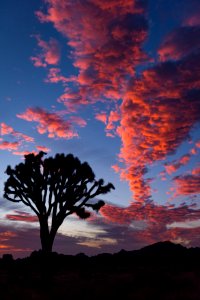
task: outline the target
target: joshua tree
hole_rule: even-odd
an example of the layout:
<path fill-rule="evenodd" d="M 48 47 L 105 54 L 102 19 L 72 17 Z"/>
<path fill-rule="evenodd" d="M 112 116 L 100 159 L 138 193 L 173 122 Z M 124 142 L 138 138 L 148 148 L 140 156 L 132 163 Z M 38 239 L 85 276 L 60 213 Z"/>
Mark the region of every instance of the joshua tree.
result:
<path fill-rule="evenodd" d="M 40 235 L 42 250 L 46 253 L 51 252 L 56 233 L 66 217 L 74 213 L 78 215 L 80 218 L 85 219 L 90 216 L 90 212 L 86 209 L 98 211 L 104 205 L 104 201 L 95 199 L 98 195 L 107 193 L 115 187 L 110 183 L 104 185 L 103 179 L 95 180 L 95 176 L 91 168 L 87 162 L 81 163 L 79 159 L 71 154 L 66 155 L 62 154 L 58 154 L 54 157 L 43 159 L 45 152 L 41 152 L 36 155 L 33 154 L 25 155 L 25 162 L 17 165 L 13 169 L 8 165 L 6 173 L 9 177 L 5 183 L 4 194 L 5 198 L 13 202 L 21 202 L 32 209 L 38 217 L 40 228 Z"/>

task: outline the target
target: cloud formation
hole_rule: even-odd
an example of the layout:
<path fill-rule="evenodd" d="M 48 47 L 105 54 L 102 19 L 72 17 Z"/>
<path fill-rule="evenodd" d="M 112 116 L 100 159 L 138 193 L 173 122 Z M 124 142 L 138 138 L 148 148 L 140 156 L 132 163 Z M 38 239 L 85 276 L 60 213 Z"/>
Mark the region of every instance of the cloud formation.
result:
<path fill-rule="evenodd" d="M 150 187 L 148 183 L 148 179 L 145 179 L 146 172 L 146 168 L 155 162 L 163 160 L 176 151 L 183 141 L 187 139 L 192 128 L 200 119 L 200 108 L 199 104 L 200 90 L 200 70 L 199 66 L 200 52 L 198 47 L 194 51 L 194 47 L 190 51 L 186 52 L 186 55 L 179 55 L 177 60 L 163 61 L 148 69 L 143 71 L 140 77 L 130 81 L 129 87 L 125 93 L 121 107 L 121 121 L 117 131 L 122 141 L 122 146 L 119 157 L 126 166 L 126 170 L 122 170 L 121 177 L 129 181 L 130 187 L 134 195 L 134 199 L 138 201 L 147 201 L 151 194 Z M 168 167 L 168 172 L 174 171 L 189 160 L 189 156 L 185 156 L 174 166 Z M 174 37 L 173 42 L 175 46 L 180 42 Z M 198 41 L 196 41 L 196 46 L 198 46 Z"/>
<path fill-rule="evenodd" d="M 34 142 L 34 138 L 26 135 L 20 132 L 13 130 L 15 129 L 5 123 L 1 122 L 3 123 L 0 123 L 0 135 L 2 136 L 6 135 L 10 135 L 16 138 L 22 142 L 24 141 L 27 142 Z"/>
<path fill-rule="evenodd" d="M 17 221 L 22 222 L 20 221 L 27 222 L 38 222 L 38 220 L 37 216 L 33 215 L 30 214 L 25 212 L 19 211 L 14 211 L 14 214 L 7 214 L 6 217 L 8 220 L 15 221 Z"/>
<path fill-rule="evenodd" d="M 19 148 L 20 144 L 19 142 L 12 142 L 4 141 L 0 141 L 0 150 L 6 150 L 10 151 L 17 150 Z"/>
<path fill-rule="evenodd" d="M 68 45 L 73 49 L 72 53 L 74 60 L 74 66 L 79 69 L 77 77 L 72 79 L 75 89 L 67 87 L 64 94 L 58 100 L 65 104 L 70 110 L 74 110 L 81 104 L 93 103 L 97 101 L 110 100 L 119 100 L 124 91 L 128 76 L 134 75 L 135 71 L 135 66 L 147 58 L 141 47 L 147 35 L 147 31 L 148 27 L 144 12 L 146 8 L 145 1 L 123 1 L 119 0 L 113 1 L 100 1 L 96 0 L 75 2 L 71 0 L 67 1 L 63 0 L 47 0 L 47 13 L 40 12 L 36 12 L 41 22 L 52 22 L 55 28 L 65 36 L 68 40 Z M 54 69 L 49 76 L 49 80 L 60 81 L 66 82 L 66 79 L 61 76 L 58 77 Z"/>
<path fill-rule="evenodd" d="M 177 171 L 180 167 L 185 165 L 189 162 L 190 158 L 191 155 L 189 154 L 185 154 L 187 155 L 184 155 L 179 159 L 175 161 L 174 161 L 171 163 L 166 163 L 165 166 L 166 172 L 169 174 L 171 174 Z"/>
<path fill-rule="evenodd" d="M 49 65 L 56 65 L 59 63 L 60 59 L 60 47 L 58 41 L 53 38 L 50 39 L 49 42 L 45 42 L 44 39 L 43 41 L 39 35 L 36 35 L 35 37 L 37 41 L 38 46 L 41 48 L 41 53 L 35 56 L 32 56 L 31 59 L 35 67 L 46 67 Z"/>
<path fill-rule="evenodd" d="M 101 121 L 105 124 L 106 135 L 113 137 L 117 134 L 121 138 L 122 144 L 119 156 L 120 163 L 125 166 L 115 166 L 115 170 L 119 171 L 122 179 L 127 180 L 133 193 L 133 199 L 142 202 L 149 201 L 152 193 L 150 184 L 153 178 L 147 178 L 148 169 L 154 162 L 166 159 L 168 155 L 174 153 L 183 141 L 187 139 L 193 126 L 199 119 L 200 111 L 198 103 L 200 87 L 200 72 L 198 62 L 200 58 L 199 45 L 199 24 L 188 20 L 181 27 L 176 29 L 165 37 L 158 50 L 160 62 L 142 71 L 140 76 L 136 76 L 135 70 L 137 66 L 150 60 L 142 48 L 144 42 L 148 35 L 148 25 L 146 17 L 147 1 L 107 1 L 91 0 L 86 2 L 80 0 L 75 3 L 71 0 L 46 0 L 47 6 L 46 12 L 38 11 L 37 15 L 40 21 L 53 23 L 54 27 L 66 37 L 69 45 L 72 49 L 72 56 L 74 60 L 74 65 L 78 70 L 78 75 L 70 78 L 63 76 L 58 68 L 52 68 L 49 72 L 47 81 L 56 83 L 60 82 L 65 85 L 65 91 L 57 100 L 65 105 L 69 111 L 75 111 L 81 105 L 87 105 L 99 101 L 116 103 L 117 110 L 106 111 L 95 114 L 95 118 Z M 170 165 L 165 166 L 169 174 L 173 173 L 189 161 L 189 155 Z M 190 154 L 195 154 L 197 149 L 193 149 Z M 123 101 L 119 107 L 118 101 Z M 67 82 L 71 82 L 70 87 Z M 81 21 L 77 22 L 81 17 Z"/>
<path fill-rule="evenodd" d="M 160 241 L 169 240 L 182 243 L 191 246 L 198 242 L 197 239 L 200 237 L 196 235 L 200 233 L 200 210 L 194 206 L 183 205 L 176 207 L 172 204 L 167 206 L 155 205 L 153 202 L 145 203 L 134 202 L 129 206 L 125 208 L 119 207 L 112 205 L 105 205 L 100 211 L 106 220 L 110 221 L 114 224 L 126 227 L 126 230 L 129 236 L 128 240 L 131 235 L 134 246 L 135 244 L 146 245 Z M 194 225 L 189 227 L 188 227 L 187 223 L 194 221 Z"/>
<path fill-rule="evenodd" d="M 41 108 L 28 108 L 25 112 L 17 115 L 17 117 L 30 122 L 34 122 L 38 123 L 37 128 L 38 133 L 42 134 L 47 133 L 49 138 L 59 138 L 70 139 L 74 137 L 77 137 L 78 135 L 75 131 L 72 124 L 75 123 L 80 126 L 85 126 L 86 122 L 80 118 L 78 117 L 72 117 L 71 120 L 65 120 L 57 113 L 52 113 L 45 110 Z"/>
<path fill-rule="evenodd" d="M 200 194 L 200 179 L 199 168 L 192 171 L 194 172 L 191 174 L 186 175 L 178 176 L 175 177 L 174 180 L 176 187 L 176 196 L 188 196 L 198 194 Z"/>
<path fill-rule="evenodd" d="M 166 39 L 165 39 L 158 52 L 160 56 L 161 60 L 165 61 L 169 59 L 176 59 L 174 60 L 180 59 L 185 56 L 186 56 L 200 47 L 200 24 L 197 25 L 199 26 L 184 26 L 179 28 L 168 35 Z"/>

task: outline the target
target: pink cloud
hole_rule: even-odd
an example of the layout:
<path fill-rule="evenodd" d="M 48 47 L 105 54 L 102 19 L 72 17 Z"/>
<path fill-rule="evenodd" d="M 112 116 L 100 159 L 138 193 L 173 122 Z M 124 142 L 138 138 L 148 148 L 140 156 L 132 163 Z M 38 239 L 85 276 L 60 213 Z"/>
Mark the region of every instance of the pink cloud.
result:
<path fill-rule="evenodd" d="M 103 112 L 102 112 L 100 113 L 99 113 L 95 115 L 95 119 L 104 123 L 105 125 L 107 122 L 107 114 Z"/>
<path fill-rule="evenodd" d="M 87 122 L 82 118 L 78 116 L 71 116 L 70 119 L 71 122 L 81 127 L 85 127 L 87 124 Z"/>
<path fill-rule="evenodd" d="M 66 77 L 62 75 L 61 74 L 61 70 L 58 68 L 50 68 L 46 79 L 45 82 L 52 83 L 58 83 L 60 82 L 64 84 L 70 82 L 76 82 L 77 80 L 78 79 L 74 76 Z"/>
<path fill-rule="evenodd" d="M 199 26 L 200 24 L 200 12 L 199 14 L 200 9 L 200 5 L 198 5 L 197 9 L 196 7 L 196 11 L 194 11 L 189 17 L 188 16 L 184 22 L 184 25 L 187 26 Z"/>
<path fill-rule="evenodd" d="M 49 42 L 46 42 L 39 37 L 38 35 L 34 37 L 36 37 L 38 45 L 41 48 L 42 52 L 42 53 L 36 56 L 32 56 L 31 59 L 33 62 L 34 66 L 39 67 L 45 67 L 48 65 L 56 65 L 59 63 L 60 57 L 60 49 L 58 41 L 53 38 L 50 39 Z"/>
<path fill-rule="evenodd" d="M 102 208 L 100 212 L 104 218 L 105 223 L 113 224 L 115 231 L 115 237 L 118 236 L 118 240 L 122 237 L 117 230 L 117 225 L 120 224 L 119 231 L 124 233 L 126 231 L 127 240 L 131 240 L 131 245 L 141 244 L 139 245 L 151 244 L 159 241 L 170 240 L 174 242 L 184 243 L 191 246 L 199 244 L 199 238 L 200 228 L 198 224 L 199 221 L 200 211 L 195 205 L 188 206 L 184 204 L 178 207 L 172 204 L 166 206 L 156 205 L 152 201 L 145 203 L 133 202 L 129 207 L 120 207 L 113 205 L 107 204 Z M 188 227 L 188 222 L 192 224 L 196 222 L 196 225 Z M 126 244 L 125 240 L 123 243 Z"/>
<path fill-rule="evenodd" d="M 183 141 L 187 139 L 190 131 L 193 126 L 200 118 L 199 104 L 200 76 L 199 64 L 200 54 L 196 49 L 199 44 L 199 28 L 193 29 L 189 26 L 183 26 L 168 35 L 159 49 L 159 53 L 162 58 L 161 62 L 144 71 L 136 79 L 135 68 L 141 63 L 149 59 L 142 49 L 143 44 L 147 37 L 148 26 L 145 15 L 146 9 L 143 1 L 107 1 L 94 0 L 84 3 L 80 1 L 74 5 L 74 1 L 56 0 L 47 0 L 47 13 L 39 12 L 37 14 L 41 22 L 51 22 L 57 30 L 63 34 L 72 48 L 71 54 L 74 59 L 74 65 L 78 70 L 78 75 L 73 80 L 72 85 L 67 86 L 67 80 L 61 76 L 58 70 L 53 70 L 49 80 L 66 83 L 65 91 L 57 100 L 66 106 L 69 111 L 76 111 L 79 106 L 91 104 L 101 101 L 105 103 L 116 103 L 117 111 L 105 112 L 106 116 L 97 115 L 106 125 L 106 134 L 113 137 L 117 134 L 121 139 L 122 145 L 119 155 L 121 178 L 128 181 L 133 195 L 133 199 L 139 202 L 147 202 L 151 197 L 151 189 L 150 182 L 146 178 L 147 168 L 155 162 L 163 160 L 176 151 Z M 123 102 L 118 109 L 118 101 Z M 185 163 L 180 161 L 179 164 L 183 165 Z M 191 36 L 194 37 L 190 44 Z M 81 18 L 81 22 L 77 22 Z"/>
<path fill-rule="evenodd" d="M 121 118 L 120 111 L 119 113 L 119 108 L 117 108 L 116 111 L 112 110 L 111 110 L 109 115 L 108 117 L 108 121 L 106 127 L 106 135 L 108 136 L 109 134 L 114 137 L 116 134 L 116 128 Z"/>
<path fill-rule="evenodd" d="M 196 142 L 195 145 L 197 148 L 200 148 L 200 140 Z"/>
<path fill-rule="evenodd" d="M 122 141 L 122 145 L 119 156 L 120 161 L 125 164 L 121 177 L 129 182 L 130 188 L 133 193 L 133 198 L 138 201 L 145 201 L 149 199 L 151 190 L 141 171 L 155 162 L 163 160 L 169 155 L 175 152 L 182 142 L 188 138 L 190 131 L 196 122 L 200 121 L 200 109 L 199 105 L 200 89 L 200 71 L 198 66 L 198 62 L 200 58 L 198 51 L 193 54 L 188 55 L 179 61 L 174 61 L 160 63 L 152 68 L 145 70 L 139 78 L 130 82 L 129 87 L 125 93 L 121 107 L 121 119 L 120 124 L 116 130 Z M 177 166 L 171 166 L 170 173 L 185 163 L 185 161 L 180 161 Z M 188 162 L 189 156 L 186 156 L 184 159 Z"/>
<path fill-rule="evenodd" d="M 152 202 L 146 203 L 133 202 L 130 206 L 124 208 L 112 205 L 106 205 L 101 209 L 100 213 L 108 220 L 112 222 L 120 224 L 129 225 L 134 221 L 141 221 L 146 222 L 146 230 L 153 233 L 155 228 L 158 234 L 161 234 L 163 230 L 166 231 L 168 230 L 168 226 L 176 222 L 184 222 L 190 220 L 199 220 L 200 210 L 191 206 L 181 205 L 183 206 L 175 207 L 173 205 L 169 206 L 156 205 Z"/>
<path fill-rule="evenodd" d="M 13 151 L 12 154 L 24 157 L 25 155 L 32 154 L 32 153 L 36 155 L 37 153 L 38 155 L 38 151 L 36 151 L 32 150 L 32 151 L 25 150 L 23 151 Z"/>
<path fill-rule="evenodd" d="M 44 146 L 38 146 L 40 145 L 36 146 L 37 150 L 40 151 L 47 152 L 51 151 L 48 147 Z"/>
<path fill-rule="evenodd" d="M 170 174 L 171 174 L 175 172 L 181 167 L 185 165 L 189 162 L 190 158 L 190 154 L 185 154 L 187 155 L 184 155 L 179 159 L 173 162 L 174 163 L 169 163 L 165 164 L 165 168 L 167 173 Z"/>
<path fill-rule="evenodd" d="M 41 134 L 48 133 L 48 137 L 51 138 L 59 138 L 70 139 L 79 135 L 74 131 L 73 124 L 77 125 L 82 127 L 86 125 L 86 122 L 81 118 L 74 116 L 69 119 L 70 120 L 65 120 L 58 114 L 60 113 L 51 113 L 41 108 L 28 108 L 24 113 L 20 114 L 17 115 L 17 117 L 30 122 L 34 122 L 38 123 L 37 127 L 37 131 Z"/>
<path fill-rule="evenodd" d="M 200 175 L 197 171 L 193 171 L 193 174 L 189 175 L 184 175 L 175 177 L 174 180 L 176 188 L 175 192 L 176 196 L 188 196 L 198 194 L 200 193 Z"/>
<path fill-rule="evenodd" d="M 20 211 L 15 211 L 15 214 L 7 214 L 6 217 L 8 220 L 16 221 L 31 222 L 31 223 L 34 222 L 38 222 L 38 220 L 37 216 L 32 215 L 28 213 Z"/>
<path fill-rule="evenodd" d="M 6 125 L 8 124 L 2 123 L 0 125 L 0 134 L 3 135 L 11 135 L 22 141 L 29 142 L 34 142 L 34 138 L 26 135 L 20 132 L 16 131 L 10 126 Z"/>
<path fill-rule="evenodd" d="M 160 56 L 161 60 L 166 61 L 164 60 L 173 59 L 179 59 L 183 57 L 196 50 L 200 45 L 200 26 L 185 26 L 179 28 L 168 35 L 166 39 L 165 39 L 158 52 Z"/>
<path fill-rule="evenodd" d="M 190 152 L 192 155 L 196 155 L 198 152 L 196 148 L 192 148 L 190 151 Z"/>
<path fill-rule="evenodd" d="M 1 142 L 0 143 L 0 149 L 2 150 L 6 150 L 10 151 L 17 150 L 19 148 L 20 144 L 19 142 L 13 142 L 3 141 Z"/>
<path fill-rule="evenodd" d="M 47 0 L 48 5 L 46 14 L 40 11 L 36 13 L 41 22 L 52 22 L 55 28 L 67 38 L 68 44 L 73 49 L 72 53 L 74 60 L 74 66 L 78 68 L 79 72 L 76 78 L 72 79 L 75 85 L 78 89 L 77 93 L 67 88 L 59 100 L 71 110 L 75 110 L 80 104 L 83 105 L 106 99 L 119 100 L 125 88 L 128 80 L 128 76 L 134 75 L 136 66 L 142 61 L 147 58 L 143 51 L 141 46 L 147 36 L 147 23 L 144 15 L 145 11 L 144 3 L 136 1 L 125 1 L 117 0 L 114 2 L 109 1 L 108 5 L 97 0 L 93 0 L 86 3 L 81 1 L 75 4 L 73 0 L 68 1 L 60 0 Z M 55 70 L 49 75 L 48 80 L 56 82 L 67 82 L 67 80 Z"/>
<path fill-rule="evenodd" d="M 200 165 L 198 166 L 192 170 L 192 175 L 200 175 Z"/>

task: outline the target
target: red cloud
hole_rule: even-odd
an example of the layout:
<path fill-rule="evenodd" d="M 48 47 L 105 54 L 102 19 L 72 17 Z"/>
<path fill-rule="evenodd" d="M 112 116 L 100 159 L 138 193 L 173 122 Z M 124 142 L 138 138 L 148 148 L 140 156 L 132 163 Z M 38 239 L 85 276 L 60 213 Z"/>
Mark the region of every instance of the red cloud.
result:
<path fill-rule="evenodd" d="M 0 241 L 1 243 L 7 241 L 11 238 L 17 236 L 16 233 L 15 233 L 11 231 L 3 231 L 5 232 L 1 232 L 0 235 Z"/>
<path fill-rule="evenodd" d="M 30 142 L 34 142 L 34 138 L 26 135 L 20 132 L 16 131 L 10 126 L 6 125 L 8 124 L 2 123 L 0 125 L 0 134 L 3 135 L 11 135 L 15 137 L 21 141 Z"/>
<path fill-rule="evenodd" d="M 31 59 L 33 62 L 34 66 L 39 67 L 45 67 L 48 65 L 56 65 L 59 63 L 60 57 L 60 48 L 58 42 L 54 39 L 52 38 L 48 41 L 50 42 L 46 42 L 39 37 L 41 36 L 36 36 L 37 42 L 38 42 L 38 46 L 42 49 L 42 53 L 36 56 L 31 57 Z"/>
<path fill-rule="evenodd" d="M 4 142 L 0 142 L 0 149 L 2 150 L 6 150 L 10 151 L 17 150 L 19 148 L 20 144 L 19 142 L 14 142 L 2 141 Z"/>
<path fill-rule="evenodd" d="M 42 22 L 52 22 L 55 28 L 65 36 L 73 50 L 74 66 L 78 68 L 78 76 L 72 80 L 75 88 L 66 86 L 64 94 L 58 100 L 66 105 L 69 111 L 75 111 L 80 104 L 85 105 L 101 101 L 123 101 L 121 106 L 116 112 L 112 112 L 106 117 L 96 116 L 106 122 L 106 134 L 113 136 L 113 132 L 118 134 L 122 141 L 122 145 L 119 156 L 120 163 L 124 164 L 124 168 L 120 167 L 122 178 L 128 180 L 135 200 L 143 202 L 151 198 L 150 180 L 146 178 L 147 167 L 156 161 L 163 160 L 169 155 L 173 153 L 188 136 L 191 128 L 200 118 L 199 100 L 200 92 L 200 71 L 199 67 L 200 53 L 195 49 L 199 44 L 199 29 L 185 26 L 171 33 L 160 47 L 160 54 L 163 58 L 163 62 L 142 72 L 140 78 L 135 78 L 135 70 L 136 66 L 147 59 L 142 47 L 147 35 L 148 26 L 145 17 L 145 1 L 124 1 L 120 0 L 104 1 L 97 0 L 85 1 L 78 1 L 75 5 L 73 0 L 47 0 L 48 7 L 46 14 L 38 11 L 37 15 Z M 53 70 L 49 77 L 49 81 L 61 82 L 67 84 L 66 78 L 59 74 L 59 70 Z M 164 61 L 168 58 L 180 59 L 177 61 Z M 192 42 L 188 43 L 193 34 L 194 38 Z"/>
<path fill-rule="evenodd" d="M 111 125 L 115 122 L 118 122 L 119 121 L 121 116 L 120 116 L 119 112 L 115 111 L 111 111 L 109 117 L 107 129 L 113 129 L 113 125 Z"/>
<path fill-rule="evenodd" d="M 6 217 L 8 219 L 14 221 L 32 222 L 38 222 L 38 220 L 37 216 L 30 215 L 29 213 L 19 211 L 15 211 L 16 214 L 7 214 Z"/>
<path fill-rule="evenodd" d="M 195 172 L 194 170 L 192 175 L 187 175 L 179 176 L 175 177 L 174 180 L 176 187 L 176 196 L 188 196 L 200 193 L 200 175 L 197 171 L 197 168 Z M 198 174 L 194 174 L 195 173 L 196 173 Z"/>
<path fill-rule="evenodd" d="M 64 138 L 69 139 L 77 136 L 77 133 L 73 130 L 71 122 L 63 120 L 57 113 L 50 113 L 43 109 L 39 108 L 29 108 L 23 113 L 16 116 L 27 121 L 31 122 L 33 121 L 39 123 L 37 127 L 38 132 L 41 134 L 48 132 L 48 137 L 51 138 Z"/>
<path fill-rule="evenodd" d="M 0 130 L 1 134 L 2 135 L 6 135 L 10 134 L 14 131 L 12 127 L 9 126 L 4 123 L 2 123 L 0 124 L 1 128 L 1 132 Z"/>
<path fill-rule="evenodd" d="M 169 164 L 165 164 L 165 168 L 167 173 L 170 174 L 174 173 L 175 172 L 182 166 L 188 163 L 190 159 L 190 154 L 185 154 L 187 155 L 183 155 L 179 160 L 177 160 L 174 162 L 170 164 L 169 162 Z"/>
<path fill-rule="evenodd" d="M 200 140 L 195 143 L 195 144 L 197 148 L 200 148 Z"/>
<path fill-rule="evenodd" d="M 132 1 L 125 1 L 117 0 L 108 2 L 95 0 L 85 2 L 81 0 L 75 4 L 73 0 L 47 0 L 48 6 L 47 13 L 37 12 L 39 19 L 43 22 L 52 22 L 55 28 L 65 36 L 68 40 L 68 44 L 73 50 L 74 64 L 79 70 L 77 78 L 71 79 L 78 88 L 77 92 L 67 88 L 64 94 L 58 100 L 62 102 L 71 110 L 76 110 L 77 105 L 97 102 L 105 98 L 119 101 L 128 81 L 128 76 L 134 75 L 135 71 L 135 66 L 146 58 L 141 46 L 147 35 L 147 23 L 144 15 L 145 9 L 144 2 Z M 63 76 L 58 75 L 55 69 L 49 76 L 48 80 L 56 82 L 60 81 L 64 82 L 68 81 Z"/>
<path fill-rule="evenodd" d="M 190 131 L 195 123 L 200 120 L 200 108 L 199 104 L 200 90 L 200 71 L 199 67 L 200 53 L 196 52 L 189 55 L 178 61 L 163 62 L 143 72 L 141 77 L 131 83 L 124 97 L 121 107 L 121 121 L 117 131 L 122 141 L 122 146 L 119 157 L 121 161 L 125 163 L 126 167 L 121 176 L 129 181 L 130 187 L 134 194 L 134 198 L 138 201 L 144 201 L 149 199 L 150 188 L 147 182 L 144 178 L 142 170 L 156 161 L 165 159 L 169 155 L 173 153 L 188 136 Z M 178 166 L 184 163 L 180 161 Z"/>
<path fill-rule="evenodd" d="M 71 122 L 81 127 L 85 127 L 87 124 L 87 122 L 82 118 L 78 116 L 71 116 L 70 119 Z"/>
<path fill-rule="evenodd" d="M 138 243 L 141 245 L 145 245 L 164 240 L 169 240 L 183 244 L 194 245 L 198 245 L 199 241 L 200 226 L 198 224 L 200 217 L 200 210 L 193 206 L 182 205 L 178 208 L 173 205 L 165 206 L 158 206 L 152 203 L 154 202 L 142 203 L 135 202 L 128 207 L 124 208 L 111 205 L 106 205 L 102 208 L 100 213 L 104 216 L 105 220 L 112 221 L 115 225 L 115 237 L 116 235 L 116 227 L 118 223 L 124 229 L 119 231 L 125 231 L 129 241 L 132 235 L 131 241 L 134 245 Z M 194 225 L 188 226 L 188 222 L 192 224 L 193 221 Z M 119 238 L 123 238 L 121 235 Z"/>
<path fill-rule="evenodd" d="M 50 150 L 48 147 L 44 146 L 38 146 L 40 145 L 36 146 L 36 147 L 38 151 L 49 152 Z"/>
<path fill-rule="evenodd" d="M 191 10 L 188 17 L 187 15 L 185 22 L 184 20 L 184 25 L 187 26 L 199 26 L 200 24 L 200 5 L 199 1 L 195 1 L 194 6 L 192 5 L 189 7 L 192 8 L 192 12 Z"/>
<path fill-rule="evenodd" d="M 200 26 L 186 26 L 178 29 L 168 35 L 164 42 L 161 46 L 158 52 L 160 56 L 161 60 L 174 59 L 179 59 L 185 56 L 194 51 L 200 47 Z"/>
<path fill-rule="evenodd" d="M 107 122 L 107 114 L 103 112 L 96 114 L 95 117 L 96 119 L 104 123 L 105 125 Z"/>
<path fill-rule="evenodd" d="M 12 154 L 21 156 L 25 157 L 23 156 L 26 155 L 34 153 L 35 155 L 39 153 L 33 150 L 32 151 L 28 151 L 24 150 L 26 151 L 13 151 Z"/>
<path fill-rule="evenodd" d="M 61 83 L 75 82 L 77 81 L 75 76 L 72 76 L 68 78 L 62 75 L 61 74 L 61 70 L 58 68 L 50 68 L 48 74 L 47 79 L 45 81 L 50 83 L 54 83 L 63 82 Z"/>
<path fill-rule="evenodd" d="M 200 175 L 200 165 L 198 166 L 192 170 L 192 174 L 195 175 Z"/>
<path fill-rule="evenodd" d="M 184 222 L 188 220 L 193 221 L 200 219 L 200 209 L 195 209 L 191 206 L 183 205 L 179 207 L 169 206 L 159 206 L 152 203 L 154 202 L 145 203 L 134 202 L 130 206 L 125 208 L 119 207 L 112 205 L 106 205 L 101 209 L 101 213 L 104 217 L 110 221 L 122 224 L 127 224 L 125 225 L 131 224 L 132 221 L 143 221 L 147 223 L 147 227 L 156 226 L 161 228 L 165 227 L 167 230 L 167 226 L 175 222 Z"/>

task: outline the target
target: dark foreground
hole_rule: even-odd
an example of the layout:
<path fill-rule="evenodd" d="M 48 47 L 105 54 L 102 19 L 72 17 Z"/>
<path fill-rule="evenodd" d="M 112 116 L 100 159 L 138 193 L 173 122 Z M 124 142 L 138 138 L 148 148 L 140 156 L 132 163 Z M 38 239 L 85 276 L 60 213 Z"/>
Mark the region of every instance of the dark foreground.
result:
<path fill-rule="evenodd" d="M 30 257 L 23 259 L 12 260 L 10 256 L 5 256 L 0 261 L 0 299 L 4 300 L 11 299 L 43 299 L 41 300 L 52 299 L 56 300 L 63 299 L 99 300 L 105 299 L 144 300 L 142 299 L 183 300 L 200 300 L 200 248 L 194 248 L 187 249 L 179 245 L 175 245 L 169 242 L 164 242 L 147 247 L 137 251 L 121 251 L 115 254 L 103 254 L 96 256 L 88 257 L 83 254 L 73 256 L 59 255 L 54 253 L 49 257 L 45 257 L 39 252 L 33 252 Z"/>

